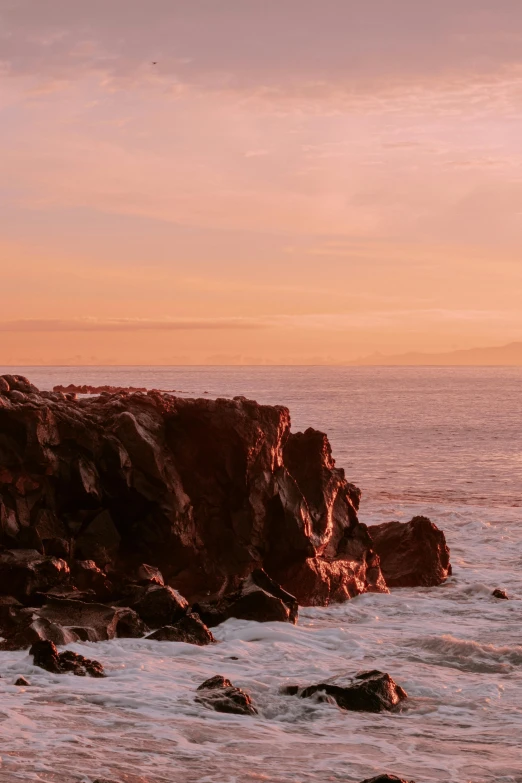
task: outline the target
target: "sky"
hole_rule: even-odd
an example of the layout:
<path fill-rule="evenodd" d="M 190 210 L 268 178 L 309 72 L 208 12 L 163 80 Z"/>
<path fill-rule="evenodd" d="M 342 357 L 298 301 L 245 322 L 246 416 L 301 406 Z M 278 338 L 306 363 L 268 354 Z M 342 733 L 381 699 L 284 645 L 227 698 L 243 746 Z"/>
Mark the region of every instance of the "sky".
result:
<path fill-rule="evenodd" d="M 373 353 L 441 352 L 522 340 L 522 5 L 520 0 L 259 0 L 0 0 L 0 364 L 324 364 L 348 362 Z"/>

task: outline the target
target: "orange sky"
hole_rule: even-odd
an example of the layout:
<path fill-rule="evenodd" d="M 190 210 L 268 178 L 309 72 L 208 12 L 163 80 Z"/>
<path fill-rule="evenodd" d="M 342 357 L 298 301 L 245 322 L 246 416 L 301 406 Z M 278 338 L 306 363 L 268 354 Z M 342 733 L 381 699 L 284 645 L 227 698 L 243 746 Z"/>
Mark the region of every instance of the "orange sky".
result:
<path fill-rule="evenodd" d="M 409 0 L 133 0 L 0 0 L 0 255 L 2 290 L 0 364 L 107 363 L 337 363 L 375 352 L 442 351 L 522 340 L 522 4 L 516 0 L 439 0 L 438 4 Z"/>

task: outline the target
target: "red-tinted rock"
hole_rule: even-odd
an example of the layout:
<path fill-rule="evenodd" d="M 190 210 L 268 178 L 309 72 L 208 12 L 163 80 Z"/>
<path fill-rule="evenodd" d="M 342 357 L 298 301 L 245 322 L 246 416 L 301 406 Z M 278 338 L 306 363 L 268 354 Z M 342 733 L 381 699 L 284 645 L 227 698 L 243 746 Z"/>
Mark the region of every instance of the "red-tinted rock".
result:
<path fill-rule="evenodd" d="M 508 600 L 508 596 L 506 592 L 501 589 L 497 588 L 492 592 L 492 596 L 498 599 Z"/>
<path fill-rule="evenodd" d="M 257 714 L 257 710 L 253 704 L 249 695 L 244 691 L 236 687 L 227 679 L 217 674 L 203 683 L 197 688 L 198 694 L 195 701 L 209 708 L 219 712 L 247 715 L 252 715 Z"/>
<path fill-rule="evenodd" d="M 160 641 L 166 641 L 183 642 L 203 646 L 212 643 L 216 641 L 208 628 L 201 620 L 198 614 L 189 612 L 174 625 L 168 626 L 164 626 L 145 638 Z"/>
<path fill-rule="evenodd" d="M 158 628 L 165 625 L 170 625 L 181 619 L 188 609 L 188 603 L 184 597 L 180 595 L 177 591 L 167 586 L 152 585 L 151 587 L 147 588 L 144 595 L 132 606 L 146 624 L 153 628 Z"/>
<path fill-rule="evenodd" d="M 166 582 L 192 602 L 234 593 L 253 570 L 262 568 L 286 590 L 297 595 L 301 571 L 314 576 L 299 594 L 303 602 L 316 604 L 343 599 L 368 589 L 384 590 L 377 560 L 356 515 L 360 494 L 334 464 L 326 435 L 313 430 L 291 434 L 289 411 L 283 407 L 263 406 L 243 398 L 186 400 L 157 392 L 105 393 L 92 399 L 69 400 L 60 392 L 38 394 L 19 380 L 0 400 L 0 543 L 15 548 L 55 539 L 70 540 L 73 557 L 91 560 L 110 575 L 135 573 L 144 561 L 162 572 Z M 21 590 L 26 599 L 34 592 L 53 588 L 26 581 Z M 174 622 L 163 618 L 160 626 Z"/>
<path fill-rule="evenodd" d="M 152 566 L 145 564 L 141 564 L 137 570 L 137 575 L 138 583 L 143 585 L 154 584 L 164 586 L 164 580 L 160 570 Z"/>
<path fill-rule="evenodd" d="M 92 591 L 98 600 L 104 601 L 110 597 L 113 591 L 113 587 L 110 581 L 102 570 L 97 567 L 96 563 L 92 560 L 80 561 L 82 560 L 74 560 L 71 565 L 71 572 L 76 587 L 81 591 Z"/>
<path fill-rule="evenodd" d="M 42 557 L 38 551 L 27 549 L 29 550 L 8 550 L 0 554 L 0 593 L 14 596 L 22 601 L 28 598 L 36 591 L 43 592 L 57 585 L 64 583 L 69 577 L 70 572 L 67 564 L 63 559 Z"/>
<path fill-rule="evenodd" d="M 142 636 L 148 631 L 147 627 L 133 610 L 123 607 L 113 607 L 95 603 L 84 603 L 79 601 L 54 599 L 45 604 L 39 611 L 39 616 L 67 630 L 82 628 L 86 629 L 85 633 L 90 640 L 101 641 L 118 637 L 131 638 L 137 638 Z"/>
<path fill-rule="evenodd" d="M 393 710 L 407 697 L 406 693 L 388 674 L 373 670 L 367 672 L 363 672 L 350 678 L 337 677 L 318 684 L 305 687 L 293 686 L 286 686 L 282 691 L 289 695 L 296 695 L 302 698 L 308 698 L 316 695 L 320 699 L 333 698 L 340 708 L 350 711 L 379 712 Z"/>
<path fill-rule="evenodd" d="M 443 532 L 426 517 L 416 516 L 409 523 L 392 522 L 368 527 L 375 551 L 379 554 L 381 570 L 388 587 L 402 587 L 435 586 L 440 584 L 451 574 L 450 553 Z"/>
<path fill-rule="evenodd" d="M 76 675 L 81 676 L 87 675 L 98 678 L 105 676 L 102 664 L 94 660 L 88 659 L 78 654 L 71 651 L 66 651 L 59 654 L 55 645 L 50 641 L 39 641 L 32 645 L 29 652 L 33 657 L 34 665 L 53 673 L 62 673 L 71 672 Z"/>

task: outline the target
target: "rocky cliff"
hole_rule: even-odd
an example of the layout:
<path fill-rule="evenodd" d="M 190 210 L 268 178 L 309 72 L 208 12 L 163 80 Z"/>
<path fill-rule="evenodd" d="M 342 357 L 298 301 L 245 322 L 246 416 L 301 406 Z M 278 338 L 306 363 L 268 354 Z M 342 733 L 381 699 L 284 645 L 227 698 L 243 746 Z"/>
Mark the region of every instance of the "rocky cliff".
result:
<path fill-rule="evenodd" d="M 254 569 L 262 569 L 306 606 L 345 600 L 362 592 L 387 590 L 367 527 L 358 522 L 359 491 L 345 479 L 344 471 L 335 466 L 327 436 L 314 430 L 292 434 L 289 412 L 285 407 L 260 405 L 246 399 L 183 399 L 159 392 L 107 393 L 94 398 L 76 399 L 74 394 L 38 391 L 25 377 L 0 376 L 0 545 L 16 553 L 2 556 L 11 569 L 18 550 L 36 550 L 40 557 L 32 590 L 42 589 L 38 574 L 61 572 L 64 581 L 85 573 L 84 561 L 94 561 L 103 578 L 115 581 L 120 574 L 135 574 L 143 562 L 160 568 L 167 583 L 181 592 L 191 602 L 219 598 L 236 590 Z"/>

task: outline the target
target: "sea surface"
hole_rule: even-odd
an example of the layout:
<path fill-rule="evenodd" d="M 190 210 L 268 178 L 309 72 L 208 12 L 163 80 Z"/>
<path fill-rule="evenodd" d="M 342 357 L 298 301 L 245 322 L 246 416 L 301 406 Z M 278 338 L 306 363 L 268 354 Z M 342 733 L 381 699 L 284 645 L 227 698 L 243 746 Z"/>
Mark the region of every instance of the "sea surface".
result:
<path fill-rule="evenodd" d="M 324 783 L 328 781 L 356 783 L 384 771 L 421 783 L 522 783 L 522 368 L 411 368 L 225 367 L 16 368 L 44 390 L 58 383 L 104 383 L 174 389 L 185 396 L 229 397 L 241 394 L 264 403 L 286 404 L 291 410 L 294 431 L 312 426 L 328 432 L 338 464 L 363 491 L 360 519 L 370 524 L 426 514 L 446 532 L 455 574 L 441 588 L 396 590 L 389 595 L 363 595 L 343 605 L 301 610 L 298 626 L 230 620 L 214 630 L 221 644 L 208 648 L 135 640 L 74 644 L 70 648 L 103 662 L 109 675 L 105 680 L 54 675 L 33 667 L 26 652 L 0 653 L 0 781 L 91 783 L 98 778 L 127 783 Z M 280 695 L 280 686 L 290 683 L 310 684 L 331 676 L 371 668 L 388 671 L 409 693 L 408 709 L 398 714 L 370 715 L 342 712 L 334 705 Z M 208 711 L 194 702 L 194 689 L 207 677 L 220 673 L 250 692 L 259 709 L 259 717 L 226 716 Z M 496 586 L 507 590 L 510 601 L 495 600 L 490 594 Z M 12 685 L 20 674 L 32 682 L 26 689 Z"/>

